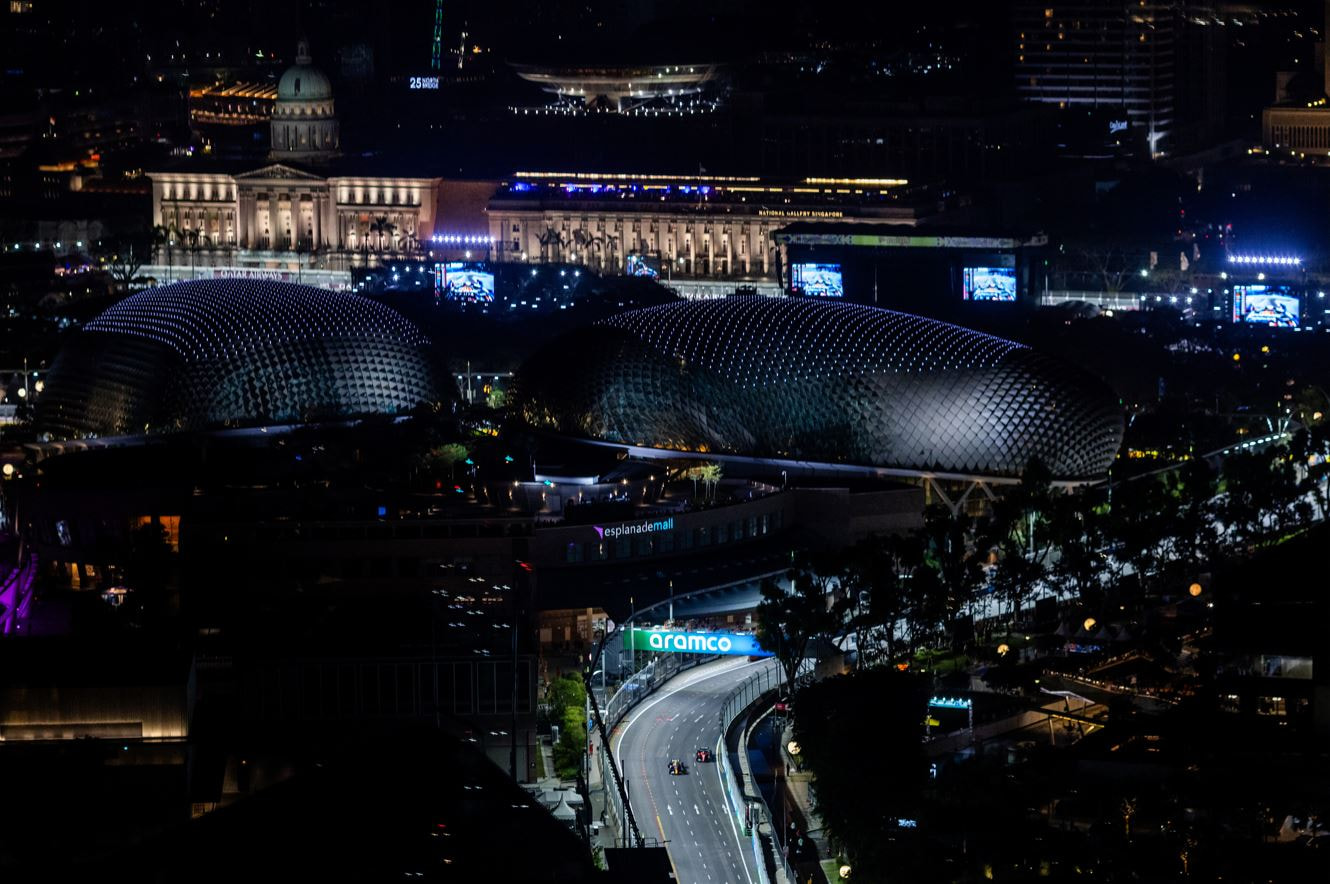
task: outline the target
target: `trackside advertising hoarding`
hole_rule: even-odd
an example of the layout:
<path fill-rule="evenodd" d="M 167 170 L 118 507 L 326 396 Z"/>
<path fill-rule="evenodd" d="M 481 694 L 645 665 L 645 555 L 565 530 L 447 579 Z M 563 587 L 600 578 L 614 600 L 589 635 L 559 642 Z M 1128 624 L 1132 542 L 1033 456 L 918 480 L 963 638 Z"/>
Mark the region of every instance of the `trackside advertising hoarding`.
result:
<path fill-rule="evenodd" d="M 726 633 L 694 633 L 662 630 L 634 629 L 624 632 L 624 648 L 641 651 L 669 652 L 768 657 L 775 655 L 763 649 L 754 635 Z"/>

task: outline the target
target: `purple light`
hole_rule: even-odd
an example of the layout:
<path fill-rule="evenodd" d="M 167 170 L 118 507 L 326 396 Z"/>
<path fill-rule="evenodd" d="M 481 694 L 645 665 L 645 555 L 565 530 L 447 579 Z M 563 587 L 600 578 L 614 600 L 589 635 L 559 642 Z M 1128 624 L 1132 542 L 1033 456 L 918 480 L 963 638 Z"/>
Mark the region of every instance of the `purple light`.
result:
<path fill-rule="evenodd" d="M 27 619 L 32 601 L 32 592 L 36 571 L 36 556 L 29 556 L 27 562 L 21 567 L 11 571 L 0 585 L 0 634 L 8 635 L 21 628 L 19 621 Z"/>
<path fill-rule="evenodd" d="M 1303 260 L 1299 257 L 1291 256 L 1268 256 L 1246 255 L 1228 255 L 1228 262 L 1233 264 L 1246 265 L 1266 265 L 1289 266 L 1299 266 Z"/>

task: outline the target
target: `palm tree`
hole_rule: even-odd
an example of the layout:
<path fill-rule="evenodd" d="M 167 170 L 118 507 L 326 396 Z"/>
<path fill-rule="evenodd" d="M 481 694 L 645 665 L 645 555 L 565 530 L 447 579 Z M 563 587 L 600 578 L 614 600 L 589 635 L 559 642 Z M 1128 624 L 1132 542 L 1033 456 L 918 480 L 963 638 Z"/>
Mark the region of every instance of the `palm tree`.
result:
<path fill-rule="evenodd" d="M 188 246 L 191 260 L 191 278 L 194 278 L 196 269 L 195 264 L 198 243 L 200 234 L 198 230 L 193 228 L 189 228 L 183 231 L 182 236 Z"/>
<path fill-rule="evenodd" d="M 560 250 L 568 244 L 568 240 L 563 234 L 549 226 L 543 234 L 537 234 L 537 239 L 541 246 L 541 255 L 542 261 L 559 261 L 561 257 Z"/>
<path fill-rule="evenodd" d="M 168 282 L 172 282 L 173 270 L 173 251 L 174 239 L 180 232 L 174 221 L 170 221 L 161 225 L 155 225 L 152 230 L 154 247 L 164 245 L 166 249 L 168 274 Z"/>
<path fill-rule="evenodd" d="M 704 486 L 709 486 L 709 497 L 712 503 L 715 499 L 715 493 L 723 475 L 723 468 L 721 464 L 712 462 L 704 465 L 700 468 L 700 476 L 703 482 Z"/>
<path fill-rule="evenodd" d="M 948 624 L 955 621 L 982 581 L 983 573 L 981 562 L 983 552 L 975 542 L 973 519 L 964 513 L 953 514 L 946 506 L 934 505 L 926 509 L 922 537 L 927 563 L 936 570 L 941 592 L 942 607 Z"/>
<path fill-rule="evenodd" d="M 396 225 L 389 221 L 386 216 L 380 216 L 370 223 L 370 231 L 378 234 L 379 242 L 379 251 L 383 251 L 383 239 L 385 234 L 391 236 L 396 230 Z"/>
<path fill-rule="evenodd" d="M 408 254 L 411 254 L 419 251 L 421 243 L 413 231 L 409 231 L 403 235 L 403 243 Z"/>

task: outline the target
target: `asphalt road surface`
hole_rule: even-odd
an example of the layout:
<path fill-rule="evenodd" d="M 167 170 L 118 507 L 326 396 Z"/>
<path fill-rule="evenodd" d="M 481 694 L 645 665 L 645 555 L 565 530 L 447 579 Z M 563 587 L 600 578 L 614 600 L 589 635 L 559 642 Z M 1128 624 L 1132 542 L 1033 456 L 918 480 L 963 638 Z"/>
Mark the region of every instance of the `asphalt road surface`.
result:
<path fill-rule="evenodd" d="M 619 732 L 616 754 L 627 778 L 633 811 L 640 831 L 649 844 L 655 838 L 667 847 L 679 884 L 751 884 L 756 881 L 751 850 L 727 804 L 718 768 L 723 750 L 718 720 L 721 705 L 734 688 L 771 661 L 749 662 L 740 658 L 708 664 L 688 671 L 665 684 L 654 695 L 629 714 Z M 695 750 L 705 747 L 716 753 L 717 761 L 698 764 Z M 671 759 L 681 759 L 688 769 L 685 775 L 671 775 L 667 769 Z"/>

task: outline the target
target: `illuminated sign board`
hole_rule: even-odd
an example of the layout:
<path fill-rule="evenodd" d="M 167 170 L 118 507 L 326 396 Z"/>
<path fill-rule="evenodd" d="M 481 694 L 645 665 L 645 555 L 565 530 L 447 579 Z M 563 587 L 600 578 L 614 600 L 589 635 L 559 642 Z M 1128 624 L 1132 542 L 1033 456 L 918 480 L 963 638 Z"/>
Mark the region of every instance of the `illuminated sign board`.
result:
<path fill-rule="evenodd" d="M 727 633 L 696 633 L 662 630 L 634 629 L 624 632 L 624 649 L 646 651 L 770 657 L 774 655 L 760 646 L 754 635 Z"/>
<path fill-rule="evenodd" d="M 615 539 L 620 537 L 652 533 L 672 530 L 674 526 L 674 517 L 669 518 L 610 526 L 592 526 L 598 535 L 599 539 Z"/>
<path fill-rule="evenodd" d="M 775 233 L 774 238 L 778 243 L 815 246 L 859 246 L 881 248 L 943 248 L 1001 250 L 1027 246 L 1041 246 L 1048 244 L 1047 234 L 1038 234 L 1027 240 L 997 237 L 854 234 L 809 233 Z"/>
<path fill-rule="evenodd" d="M 779 210 L 762 208 L 757 213 L 759 217 L 786 218 L 820 218 L 839 219 L 844 217 L 844 212 L 840 210 Z"/>
<path fill-rule="evenodd" d="M 972 701 L 967 698 L 954 698 L 935 696 L 930 698 L 928 707 L 940 708 L 968 709 L 972 708 Z"/>
<path fill-rule="evenodd" d="M 409 83 L 408 89 L 412 90 L 438 90 L 440 87 L 440 81 L 438 76 L 410 76 Z"/>

